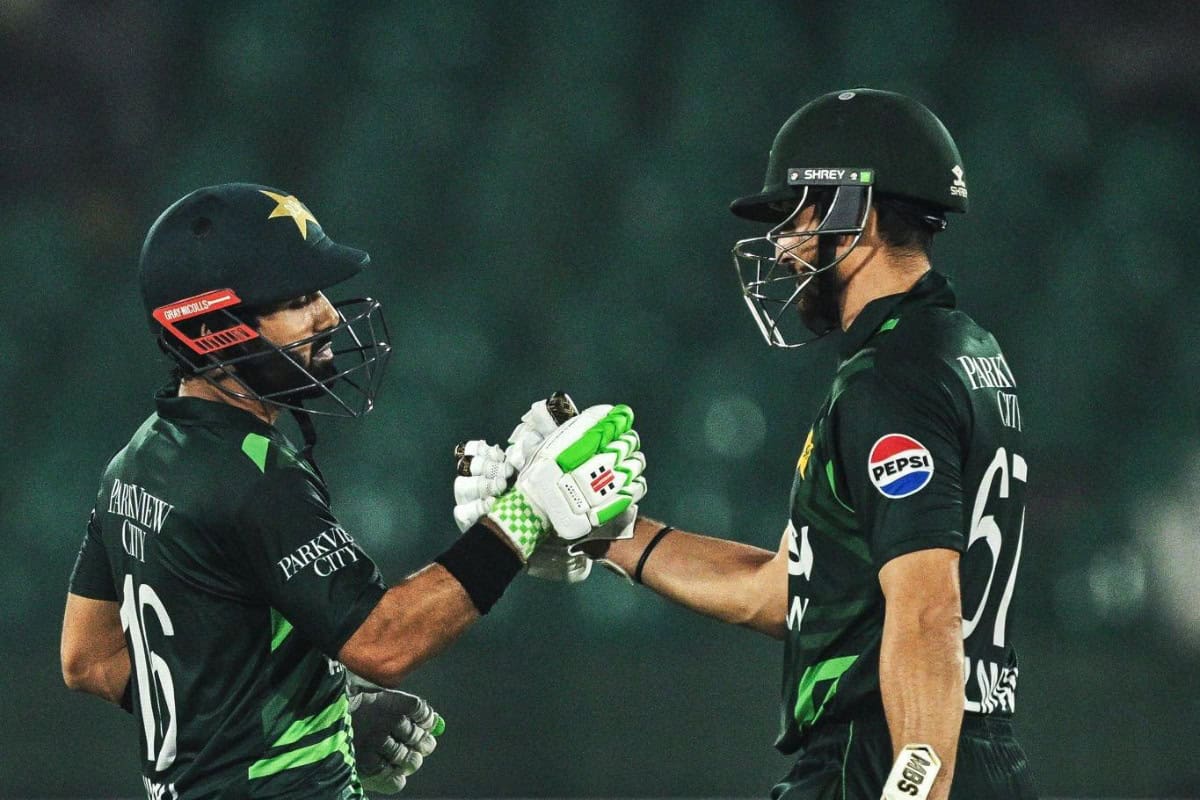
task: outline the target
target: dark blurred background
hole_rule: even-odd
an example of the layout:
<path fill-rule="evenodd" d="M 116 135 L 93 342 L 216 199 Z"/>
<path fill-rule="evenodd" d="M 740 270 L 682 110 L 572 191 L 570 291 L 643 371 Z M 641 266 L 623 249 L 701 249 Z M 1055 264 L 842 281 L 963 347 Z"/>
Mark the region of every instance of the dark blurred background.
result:
<path fill-rule="evenodd" d="M 503 438 L 532 399 L 565 387 L 582 403 L 623 400 L 634 406 L 650 463 L 648 510 L 681 526 L 774 548 L 784 523 L 793 463 L 834 366 L 828 342 L 799 352 L 769 352 L 741 304 L 728 248 L 758 229 L 727 214 L 728 200 L 758 188 L 774 131 L 816 93 L 864 85 L 910 93 L 939 113 L 963 151 L 973 209 L 936 242 L 935 265 L 955 278 L 962 304 L 998 335 L 1021 382 L 1032 496 L 1017 596 L 1020 730 L 1047 795 L 1199 795 L 1200 562 L 1197 416 L 1196 212 L 1200 12 L 1193 3 L 1043 2 L 614 2 L 192 3 L 0 1 L 0 236 L 4 553 L 0 576 L 0 688 L 6 725 L 0 736 L 0 796 L 141 795 L 133 719 L 62 686 L 56 650 L 66 582 L 103 465 L 144 417 L 167 371 L 142 322 L 134 272 L 142 237 L 161 209 L 195 187 L 237 179 L 277 185 L 301 197 L 335 239 L 370 250 L 374 266 L 345 290 L 384 301 L 397 350 L 378 411 L 361 423 L 326 423 L 319 452 L 334 492 L 335 509 L 393 581 L 426 562 L 453 539 L 450 448 L 462 437 Z M 495 611 L 451 650 L 416 673 L 406 687 L 427 696 L 450 722 L 438 751 L 406 790 L 412 796 L 762 796 L 790 763 L 772 750 L 782 645 L 687 614 L 605 572 L 574 588 L 520 579 Z"/>

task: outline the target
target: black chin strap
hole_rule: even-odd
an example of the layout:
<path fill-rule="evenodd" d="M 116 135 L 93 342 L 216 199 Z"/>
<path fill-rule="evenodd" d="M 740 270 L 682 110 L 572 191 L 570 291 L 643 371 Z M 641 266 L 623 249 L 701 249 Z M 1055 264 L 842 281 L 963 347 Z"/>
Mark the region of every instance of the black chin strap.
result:
<path fill-rule="evenodd" d="M 317 435 L 315 425 L 310 414 L 306 413 L 301 407 L 289 409 L 299 428 L 304 441 L 304 446 L 300 453 L 321 480 L 324 481 L 323 475 L 315 460 L 313 451 L 317 440 Z"/>

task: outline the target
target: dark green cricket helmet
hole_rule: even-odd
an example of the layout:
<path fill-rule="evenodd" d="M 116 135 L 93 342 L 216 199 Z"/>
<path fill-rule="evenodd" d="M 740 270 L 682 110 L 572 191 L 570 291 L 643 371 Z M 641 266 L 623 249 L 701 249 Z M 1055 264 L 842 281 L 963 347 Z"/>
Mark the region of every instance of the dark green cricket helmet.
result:
<path fill-rule="evenodd" d="M 372 408 L 390 349 L 386 326 L 379 303 L 369 297 L 332 304 L 338 318 L 335 325 L 293 342 L 274 342 L 260 335 L 255 322 L 287 301 L 314 295 L 359 274 L 370 261 L 367 252 L 334 243 L 305 204 L 288 192 L 252 183 L 228 183 L 194 190 L 168 207 L 150 228 L 141 251 L 138 276 L 142 300 L 161 349 L 174 360 L 185 376 L 203 377 L 227 394 L 308 414 L 359 416 Z M 311 409 L 304 401 L 327 399 L 331 410 Z M 323 350 L 334 354 L 318 363 L 314 354 Z"/>
<path fill-rule="evenodd" d="M 323 290 L 358 274 L 370 261 L 368 253 L 338 244 L 328 237 L 312 213 L 294 195 L 271 187 L 246 183 L 229 183 L 197 189 L 168 206 L 149 230 L 142 249 L 139 265 L 140 292 L 148 315 L 164 305 L 219 289 L 232 289 L 244 305 L 260 307 Z"/>
<path fill-rule="evenodd" d="M 960 153 L 948 130 L 928 108 L 910 97 L 888 91 L 860 88 L 833 92 L 818 97 L 795 112 L 780 129 L 771 148 L 764 185 L 759 193 L 734 200 L 730 208 L 735 215 L 756 221 L 778 223 L 791 214 L 807 183 L 794 170 L 851 169 L 872 170 L 875 195 L 892 196 L 913 202 L 937 212 L 967 212 L 968 196 Z"/>
<path fill-rule="evenodd" d="M 733 201 L 731 211 L 741 217 L 773 225 L 769 233 L 737 241 L 732 252 L 744 299 L 769 346 L 796 348 L 835 329 L 840 321 L 834 270 L 861 242 L 872 205 L 885 204 L 913 223 L 936 233 L 946 227 L 946 212 L 967 212 L 967 192 L 960 153 L 948 131 L 931 111 L 914 99 L 892 92 L 861 88 L 825 94 L 803 106 L 780 129 L 771 148 L 764 186 L 759 193 Z M 817 209 L 817 223 L 797 231 L 793 222 L 807 205 Z M 816 257 L 802 257 L 806 243 L 816 236 Z"/>

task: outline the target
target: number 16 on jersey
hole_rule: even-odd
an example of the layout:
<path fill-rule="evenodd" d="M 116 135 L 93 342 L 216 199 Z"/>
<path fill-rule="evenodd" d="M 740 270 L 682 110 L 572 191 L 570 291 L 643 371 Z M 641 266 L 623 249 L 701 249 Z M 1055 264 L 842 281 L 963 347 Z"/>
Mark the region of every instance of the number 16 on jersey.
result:
<path fill-rule="evenodd" d="M 123 597 L 120 613 L 123 629 L 129 633 L 133 674 L 137 684 L 138 700 L 144 731 L 147 760 L 154 762 L 156 770 L 161 771 L 167 768 L 174 762 L 177 751 L 177 717 L 175 711 L 174 685 L 170 670 L 164 659 L 151 648 L 146 623 L 148 612 L 153 616 L 163 635 L 169 637 L 174 635 L 173 624 L 160 598 L 153 588 L 147 585 L 135 586 L 132 574 L 125 576 Z"/>

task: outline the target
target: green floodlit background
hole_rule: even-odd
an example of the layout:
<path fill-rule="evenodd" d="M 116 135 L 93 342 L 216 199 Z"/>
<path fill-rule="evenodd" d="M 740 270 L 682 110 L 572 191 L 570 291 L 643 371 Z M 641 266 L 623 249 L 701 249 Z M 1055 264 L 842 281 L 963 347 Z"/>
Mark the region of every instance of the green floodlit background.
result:
<path fill-rule="evenodd" d="M 974 209 L 937 241 L 935 264 L 955 278 L 964 306 L 999 335 L 1021 383 L 1032 486 L 1015 614 L 1021 663 L 1018 721 L 1044 792 L 1051 795 L 1196 796 L 1200 791 L 1198 668 L 1200 664 L 1197 413 L 1196 212 L 1200 12 L 1190 3 L 1156 4 L 1153 16 L 1120 2 L 638 2 L 168 3 L 122 0 L 101 4 L 0 0 L 0 210 L 4 554 L 0 575 L 1 796 L 140 795 L 134 721 L 93 698 L 69 694 L 59 676 L 57 645 L 64 590 L 101 467 L 147 413 L 166 369 L 147 335 L 136 294 L 135 261 L 145 231 L 163 207 L 194 187 L 236 179 L 274 184 L 300 196 L 335 239 L 370 250 L 374 266 L 347 290 L 383 300 L 397 348 L 378 411 L 362 422 L 325 424 L 320 452 L 339 514 L 393 581 L 425 563 L 451 541 L 451 447 L 462 437 L 503 438 L 530 401 L 562 386 L 582 402 L 625 401 L 634 406 L 650 463 L 647 511 L 692 529 L 774 548 L 783 525 L 793 463 L 834 364 L 830 346 L 780 354 L 766 349 L 739 299 L 728 247 L 758 229 L 727 214 L 727 201 L 758 186 L 773 132 L 799 104 L 822 91 L 864 85 L 910 92 L 934 109 L 958 137 Z M 520 579 L 491 616 L 407 683 L 441 709 L 450 724 L 437 753 L 410 785 L 409 796 L 763 796 L 790 763 L 773 751 L 781 644 L 685 613 L 604 573 L 575 588 Z"/>

